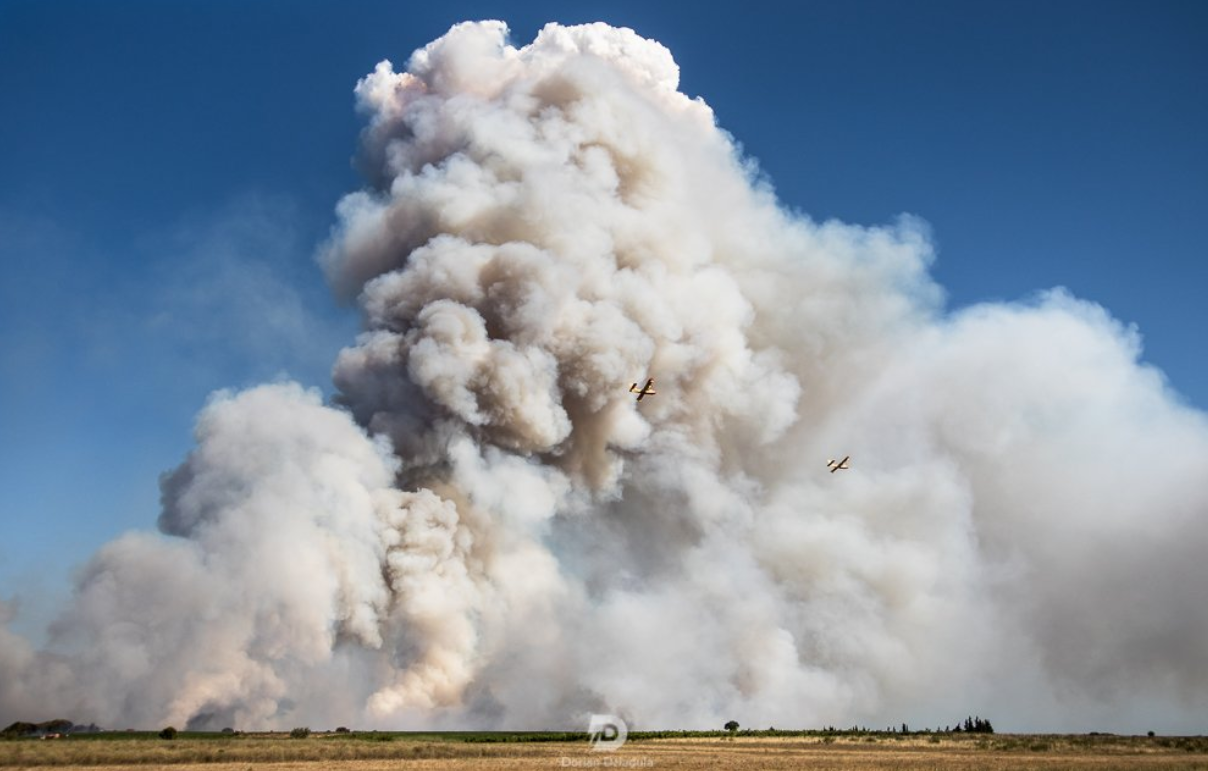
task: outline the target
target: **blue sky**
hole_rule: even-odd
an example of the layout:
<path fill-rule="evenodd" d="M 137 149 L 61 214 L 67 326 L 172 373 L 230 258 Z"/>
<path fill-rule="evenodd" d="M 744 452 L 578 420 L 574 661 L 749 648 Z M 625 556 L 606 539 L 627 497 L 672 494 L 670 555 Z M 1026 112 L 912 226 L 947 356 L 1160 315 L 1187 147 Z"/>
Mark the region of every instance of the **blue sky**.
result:
<path fill-rule="evenodd" d="M 464 19 L 503 18 L 522 45 L 546 22 L 607 21 L 667 44 L 681 67 L 681 91 L 703 98 L 772 182 L 785 206 L 818 218 L 879 225 L 906 211 L 932 224 L 939 255 L 934 272 L 954 309 L 983 300 L 1025 299 L 1036 291 L 1061 285 L 1141 330 L 1146 357 L 1189 402 L 1208 408 L 1208 366 L 1201 339 L 1208 330 L 1208 262 L 1203 231 L 1208 211 L 1208 5 L 1196 2 L 897 2 L 682 4 L 638 2 L 287 3 L 283 2 L 56 2 L 0 1 L 0 422 L 0 598 L 22 597 L 27 632 L 43 620 L 31 607 L 66 593 L 72 568 L 124 529 L 152 528 L 158 512 L 158 475 L 179 463 L 192 445 L 191 424 L 209 393 L 287 376 L 329 391 L 330 362 L 357 329 L 354 313 L 333 303 L 312 257 L 333 223 L 335 201 L 360 184 L 351 163 L 361 122 L 353 109 L 352 86 L 383 57 L 402 67 L 410 53 Z"/>

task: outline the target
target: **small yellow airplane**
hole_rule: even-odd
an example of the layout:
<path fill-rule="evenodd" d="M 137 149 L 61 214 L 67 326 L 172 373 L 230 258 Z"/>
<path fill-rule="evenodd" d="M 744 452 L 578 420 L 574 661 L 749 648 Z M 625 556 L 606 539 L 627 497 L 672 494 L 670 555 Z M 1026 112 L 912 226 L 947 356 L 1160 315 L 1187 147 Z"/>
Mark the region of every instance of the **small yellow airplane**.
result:
<path fill-rule="evenodd" d="M 828 460 L 827 465 L 831 473 L 841 469 L 846 470 L 850 468 L 849 461 L 851 456 L 845 456 L 843 459 L 837 462 L 833 459 Z"/>
<path fill-rule="evenodd" d="M 652 395 L 656 395 L 657 392 L 654 389 L 654 379 L 650 378 L 640 389 L 635 381 L 631 386 L 628 392 L 637 394 L 636 401 L 641 401 L 645 396 Z"/>

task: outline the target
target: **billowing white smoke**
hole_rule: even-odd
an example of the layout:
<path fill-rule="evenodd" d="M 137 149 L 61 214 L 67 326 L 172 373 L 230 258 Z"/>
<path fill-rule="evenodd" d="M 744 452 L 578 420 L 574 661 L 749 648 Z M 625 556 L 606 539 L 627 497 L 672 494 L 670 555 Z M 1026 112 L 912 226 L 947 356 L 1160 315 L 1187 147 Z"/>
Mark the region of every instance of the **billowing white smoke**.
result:
<path fill-rule="evenodd" d="M 385 61 L 355 89 L 368 120 L 362 158 L 371 187 L 340 202 L 340 225 L 321 258 L 333 287 L 362 304 L 366 331 L 335 363 L 338 408 L 291 384 L 216 396 L 199 419 L 196 451 L 163 482 L 162 536 L 128 534 L 103 549 L 80 575 L 76 601 L 52 630 L 51 651 L 37 652 L 7 632 L 0 661 L 0 709 L 11 718 L 64 714 L 105 724 L 451 726 L 583 728 L 586 712 L 617 711 L 639 727 L 796 726 L 949 722 L 978 711 L 1003 728 L 1202 730 L 1189 714 L 1208 705 L 1208 610 L 1196 595 L 1208 582 L 1208 423 L 1168 391 L 1159 372 L 1138 364 L 1139 339 L 1100 309 L 1057 290 L 1020 305 L 987 305 L 948 315 L 926 269 L 931 257 L 925 227 L 908 218 L 887 229 L 816 223 L 784 212 L 702 102 L 677 92 L 678 68 L 662 45 L 604 25 L 546 27 L 530 46 L 511 48 L 501 22 L 460 25 L 413 56 L 402 73 Z M 655 376 L 658 394 L 636 402 L 627 386 Z M 826 458 L 851 454 L 851 470 L 828 474 Z"/>

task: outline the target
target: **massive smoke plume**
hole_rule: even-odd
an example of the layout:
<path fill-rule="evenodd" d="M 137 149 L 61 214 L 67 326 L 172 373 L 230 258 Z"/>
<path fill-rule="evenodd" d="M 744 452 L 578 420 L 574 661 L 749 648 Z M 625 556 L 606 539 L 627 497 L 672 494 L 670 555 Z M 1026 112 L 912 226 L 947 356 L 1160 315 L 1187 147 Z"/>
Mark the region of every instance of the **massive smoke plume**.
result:
<path fill-rule="evenodd" d="M 335 362 L 336 405 L 293 383 L 215 395 L 198 419 L 196 450 L 163 480 L 162 535 L 131 533 L 104 547 L 80 573 L 75 596 L 40 651 L 0 628 L 0 712 L 13 719 L 60 715 L 111 725 L 583 728 L 587 712 L 616 711 L 638 727 L 797 726 L 949 722 L 977 710 L 1003 728 L 1203 730 L 1189 715 L 1208 706 L 1208 611 L 1196 595 L 1208 581 L 1208 422 L 1169 391 L 1160 373 L 1139 363 L 1140 339 L 1097 306 L 1055 290 L 1018 304 L 991 304 L 949 314 L 931 277 L 927 228 L 909 217 L 885 229 L 816 222 L 786 212 L 703 103 L 678 93 L 678 69 L 667 49 L 624 28 L 547 26 L 530 46 L 511 47 L 501 22 L 460 25 L 412 56 L 403 72 L 384 61 L 355 88 L 367 122 L 360 159 L 369 187 L 346 197 L 320 261 L 336 291 L 362 307 L 365 331 Z M 653 375 L 658 394 L 635 402 L 627 386 Z M 852 469 L 828 474 L 826 458 L 849 454 Z"/>

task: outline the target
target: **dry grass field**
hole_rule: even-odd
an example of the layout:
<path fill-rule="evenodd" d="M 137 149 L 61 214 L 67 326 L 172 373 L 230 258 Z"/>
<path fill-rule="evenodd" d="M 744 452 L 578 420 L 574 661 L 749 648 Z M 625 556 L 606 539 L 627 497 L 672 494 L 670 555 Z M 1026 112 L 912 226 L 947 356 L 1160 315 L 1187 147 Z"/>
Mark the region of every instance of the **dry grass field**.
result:
<path fill-rule="evenodd" d="M 114 738 L 102 740 L 75 737 L 49 741 L 32 739 L 0 742 L 0 768 L 113 770 L 276 771 L 335 769 L 345 771 L 380 771 L 406 769 L 618 768 L 623 769 L 781 769 L 800 768 L 851 771 L 862 769 L 1092 769 L 1100 771 L 1134 769 L 1208 769 L 1208 740 L 1134 737 L 1038 736 L 957 736 L 725 737 L 637 740 L 612 753 L 591 751 L 586 742 L 484 742 L 425 737 L 354 737 L 317 734 L 297 741 L 280 735 L 256 735 L 217 739 L 184 738 L 172 741 Z"/>

